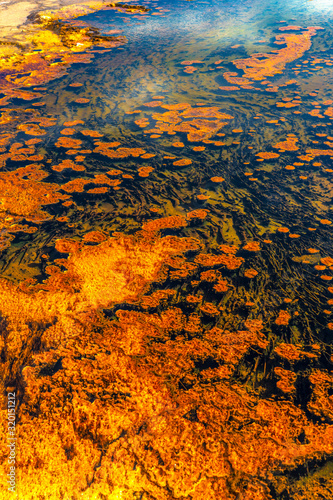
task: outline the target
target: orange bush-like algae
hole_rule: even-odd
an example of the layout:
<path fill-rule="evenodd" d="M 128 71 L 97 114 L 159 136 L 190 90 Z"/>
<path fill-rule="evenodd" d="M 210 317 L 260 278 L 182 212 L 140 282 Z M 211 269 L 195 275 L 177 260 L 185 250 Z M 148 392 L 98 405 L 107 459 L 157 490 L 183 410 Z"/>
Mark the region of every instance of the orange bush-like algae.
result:
<path fill-rule="evenodd" d="M 174 224 L 170 218 L 164 218 L 163 223 L 152 232 L 146 229 L 132 236 L 117 234 L 111 238 L 87 233 L 86 246 L 79 240 L 58 240 L 56 247 L 59 252 L 71 253 L 68 258 L 57 259 L 57 264 L 65 267 L 65 273 L 57 266 L 49 266 L 50 277 L 41 285 L 26 284 L 25 289 L 2 280 L 0 284 L 1 309 L 10 333 L 11 349 L 6 351 L 11 361 L 29 338 L 41 341 L 41 348 L 32 350 L 23 367 L 24 399 L 20 408 L 20 435 L 21 457 L 19 467 L 30 472 L 19 481 L 25 500 L 32 500 L 42 494 L 56 500 L 59 491 L 66 495 L 77 495 L 90 500 L 92 494 L 114 497 L 124 491 L 130 496 L 137 492 L 161 499 L 188 497 L 234 500 L 238 497 L 271 499 L 265 477 L 277 484 L 281 473 L 308 463 L 314 456 L 323 457 L 333 451 L 331 426 L 312 423 L 303 410 L 286 400 L 263 399 L 232 380 L 242 359 L 254 352 L 261 354 L 268 346 L 260 319 L 247 319 L 242 330 L 231 331 L 216 327 L 203 328 L 200 318 L 216 321 L 221 312 L 212 302 L 201 305 L 200 315 L 194 313 L 187 315 L 177 306 L 166 307 L 151 315 L 146 309 L 160 307 L 161 301 L 174 300 L 175 292 L 169 288 L 141 296 L 152 280 L 159 280 L 164 262 L 187 249 L 200 249 L 191 239 L 172 237 L 161 238 L 156 231 Z M 143 312 L 120 309 L 111 320 L 93 308 L 128 301 L 140 304 L 140 294 Z M 198 295 L 188 296 L 187 305 L 193 308 L 202 298 Z M 289 373 L 276 369 L 275 374 L 286 382 Z M 31 318 L 42 323 L 44 328 L 34 330 Z M 275 352 L 288 353 L 281 343 Z M 230 484 L 236 471 L 239 482 Z M 305 438 L 301 443 L 298 438 L 303 431 Z M 233 256 L 233 247 L 224 257 Z M 282 382 L 280 390 L 289 389 Z M 62 472 L 54 476 L 54 470 Z"/>
<path fill-rule="evenodd" d="M 258 275 L 258 271 L 254 270 L 256 269 L 251 268 L 244 271 L 244 276 L 248 278 L 253 278 L 257 276 Z"/>
<path fill-rule="evenodd" d="M 245 88 L 251 87 L 254 81 L 262 80 L 281 72 L 285 67 L 287 63 L 301 57 L 311 46 L 311 37 L 316 34 L 316 28 L 310 27 L 301 33 L 287 33 L 276 36 L 275 44 L 285 44 L 286 47 L 267 54 L 264 53 L 252 54 L 250 58 L 234 60 L 233 63 L 237 69 L 243 70 L 243 77 L 238 77 L 237 73 L 229 72 L 224 73 L 224 77 L 229 83 L 239 85 Z"/>
<path fill-rule="evenodd" d="M 278 316 L 275 322 L 278 325 L 287 325 L 289 322 L 291 318 L 291 317 L 288 311 L 283 311 L 285 310 L 281 311 L 280 311 Z"/>
<path fill-rule="evenodd" d="M 249 242 L 242 248 L 245 250 L 252 252 L 256 252 L 261 250 L 260 243 L 256 241 L 251 241 L 253 242 Z"/>
<path fill-rule="evenodd" d="M 174 162 L 173 161 L 173 165 L 178 166 L 184 166 L 192 164 L 192 160 L 188 159 L 182 159 L 178 160 Z"/>
<path fill-rule="evenodd" d="M 255 155 L 262 159 L 271 159 L 279 157 L 280 155 L 276 153 L 270 152 L 260 152 Z"/>
<path fill-rule="evenodd" d="M 56 184 L 41 182 L 48 174 L 42 170 L 41 165 L 37 164 L 31 164 L 13 171 L 0 173 L 0 193 L 2 210 L 3 212 L 0 218 L 1 229 L 2 233 L 2 240 L 1 244 L 2 248 L 7 247 L 11 239 L 10 234 L 17 231 L 30 232 L 38 229 L 17 224 L 23 220 L 39 223 L 52 217 L 47 213 L 40 209 L 46 205 L 56 203 L 67 198 L 67 196 L 59 193 L 60 186 Z"/>
<path fill-rule="evenodd" d="M 0 79 L 0 91 L 7 96 L 31 99 L 42 96 L 42 94 L 19 90 L 23 86 L 40 85 L 65 74 L 68 66 L 75 62 L 89 63 L 95 54 L 87 52 L 93 46 L 112 48 L 126 43 L 126 38 L 122 36 L 114 37 L 104 37 L 91 32 L 85 27 L 81 29 L 70 24 L 70 20 L 75 15 L 73 11 L 67 13 L 68 24 L 61 23 L 62 15 L 55 13 L 43 13 L 39 15 L 38 23 L 33 24 L 30 29 L 22 32 L 23 44 L 31 50 L 23 50 L 18 46 L 15 54 L 2 58 L 2 68 L 5 72 L 6 78 Z M 104 4 L 96 2 L 96 9 L 106 8 Z M 35 103 L 36 106 L 44 103 Z"/>
<path fill-rule="evenodd" d="M 295 151 L 299 149 L 296 145 L 297 141 L 298 143 L 298 138 L 297 138 L 293 136 L 289 135 L 285 141 L 279 142 L 272 146 L 275 148 L 280 149 L 287 151 Z"/>
<path fill-rule="evenodd" d="M 218 107 L 193 107 L 187 103 L 181 103 L 170 105 L 161 103 L 161 107 L 169 111 L 162 113 L 153 113 L 152 117 L 156 122 L 154 128 L 146 131 L 144 131 L 156 135 L 166 132 L 171 135 L 177 132 L 182 132 L 187 134 L 187 140 L 191 142 L 196 142 L 208 139 L 217 133 L 222 127 L 228 123 L 224 120 L 230 120 L 234 117 L 220 111 Z M 149 123 L 148 118 L 134 122 L 140 126 L 146 127 Z"/>

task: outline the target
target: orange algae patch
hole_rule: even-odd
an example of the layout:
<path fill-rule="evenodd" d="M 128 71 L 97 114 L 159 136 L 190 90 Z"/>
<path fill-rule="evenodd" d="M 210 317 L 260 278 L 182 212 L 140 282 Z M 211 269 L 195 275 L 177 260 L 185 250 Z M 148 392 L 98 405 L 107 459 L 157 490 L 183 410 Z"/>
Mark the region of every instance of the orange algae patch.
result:
<path fill-rule="evenodd" d="M 157 236 L 147 239 L 144 232 L 132 236 L 120 236 L 109 238 L 94 246 L 83 246 L 74 242 L 67 245 L 66 240 L 57 240 L 56 247 L 59 252 L 71 252 L 64 264 L 67 270 L 63 277 L 68 282 L 75 283 L 79 291 L 81 300 L 86 301 L 91 307 L 106 307 L 113 303 L 128 302 L 134 302 L 143 291 L 148 284 L 157 278 L 167 257 L 172 255 L 181 254 L 184 247 L 191 246 L 191 239 L 172 237 L 161 238 Z"/>
<path fill-rule="evenodd" d="M 170 217 L 165 217 L 158 219 L 149 221 L 142 226 L 143 231 L 153 232 L 158 231 L 162 229 L 169 228 L 174 228 L 183 227 L 187 226 L 187 222 L 185 218 L 181 216 L 168 216 Z"/>
<path fill-rule="evenodd" d="M 292 344 L 282 343 L 274 349 L 274 352 L 280 356 L 281 357 L 288 360 L 289 361 L 295 361 L 300 359 L 305 353 L 302 351 L 296 346 Z"/>
<path fill-rule="evenodd" d="M 289 170 L 295 170 L 295 167 L 291 165 L 288 165 L 284 167 L 286 168 L 284 169 Z"/>
<path fill-rule="evenodd" d="M 142 104 L 147 107 L 158 107 L 162 105 L 163 103 L 163 101 L 152 101 L 150 102 Z"/>
<path fill-rule="evenodd" d="M 156 154 L 150 153 L 145 153 L 147 154 L 143 154 L 141 157 L 141 158 L 145 159 L 149 159 L 152 158 L 156 156 Z"/>
<path fill-rule="evenodd" d="M 108 192 L 109 188 L 107 187 L 95 187 L 97 188 L 92 188 L 88 190 L 87 189 L 87 193 L 94 194 L 103 194 L 107 192 Z"/>
<path fill-rule="evenodd" d="M 221 293 L 228 291 L 229 288 L 227 280 L 219 279 L 216 285 L 213 286 L 213 288 L 216 292 Z"/>
<path fill-rule="evenodd" d="M 63 135 L 72 135 L 76 133 L 76 130 L 71 128 L 67 128 L 63 129 L 59 132 Z"/>
<path fill-rule="evenodd" d="M 319 221 L 320 223 L 324 225 L 328 225 L 332 224 L 332 221 L 331 221 L 327 219 L 323 219 Z"/>
<path fill-rule="evenodd" d="M 278 316 L 275 321 L 276 324 L 279 325 L 287 325 L 289 322 L 291 318 L 291 317 L 288 311 L 280 311 L 279 315 Z"/>
<path fill-rule="evenodd" d="M 90 99 L 86 98 L 79 98 L 73 101 L 76 103 L 83 104 L 85 104 L 90 102 Z"/>
<path fill-rule="evenodd" d="M 333 258 L 329 257 L 325 257 L 320 260 L 322 264 L 324 264 L 326 266 L 333 266 Z"/>
<path fill-rule="evenodd" d="M 56 184 L 42 182 L 42 180 L 49 175 L 41 169 L 41 165 L 35 164 L 31 164 L 13 171 L 0 173 L 0 193 L 2 209 L 7 215 L 12 213 L 15 218 L 14 225 L 12 220 L 1 217 L 1 225 L 2 231 L 1 246 L 3 249 L 3 239 L 7 240 L 6 234 L 20 230 L 24 232 L 32 232 L 38 229 L 27 226 L 18 226 L 18 222 L 24 219 L 28 221 L 39 223 L 52 217 L 47 213 L 41 210 L 42 206 L 54 204 L 68 197 L 59 193 L 60 186 Z"/>
<path fill-rule="evenodd" d="M 74 148 L 80 148 L 82 144 L 82 140 L 77 139 L 73 139 L 65 137 L 60 137 L 55 144 L 57 146 L 55 147 Z"/>
<path fill-rule="evenodd" d="M 200 274 L 200 280 L 210 282 L 214 282 L 219 278 L 221 274 L 219 271 L 213 270 L 207 270 L 209 271 L 205 271 Z"/>
<path fill-rule="evenodd" d="M 201 302 L 202 298 L 202 296 L 201 296 L 190 295 L 186 296 L 186 301 L 190 303 L 195 304 Z"/>
<path fill-rule="evenodd" d="M 121 144 L 118 142 L 105 143 L 98 141 L 95 142 L 96 147 L 93 151 L 94 153 L 98 153 L 104 156 L 111 158 L 126 158 L 131 156 L 134 157 L 138 157 L 146 153 L 145 149 L 139 148 L 129 148 L 123 147 L 116 149 L 115 148 Z"/>
<path fill-rule="evenodd" d="M 253 242 L 249 242 L 242 248 L 245 250 L 253 252 L 256 252 L 261 250 L 260 243 L 255 241 L 251 241 Z"/>
<path fill-rule="evenodd" d="M 314 157 L 317 156 L 333 156 L 333 150 L 329 150 L 325 149 L 326 150 L 314 149 L 308 149 L 307 148 L 306 153 Z"/>
<path fill-rule="evenodd" d="M 19 130 L 23 130 L 27 135 L 31 135 L 35 136 L 46 135 L 46 131 L 45 130 L 40 128 L 39 125 L 32 123 L 25 123 L 18 125 L 17 129 Z"/>
<path fill-rule="evenodd" d="M 253 83 L 253 81 L 266 79 L 269 76 L 273 76 L 285 69 L 286 64 L 295 60 L 303 56 L 304 52 L 310 49 L 311 45 L 311 37 L 316 34 L 316 28 L 310 27 L 301 33 L 286 33 L 277 35 L 275 43 L 286 45 L 286 47 L 267 54 L 263 53 L 257 54 L 252 54 L 249 58 L 236 60 L 233 63 L 237 69 L 243 70 L 243 77 L 238 77 L 237 73 L 228 72 L 224 73 L 224 77 L 229 83 L 239 85 L 245 88 Z"/>
<path fill-rule="evenodd" d="M 299 234 L 291 233 L 290 232 L 289 237 L 295 239 L 300 237 L 300 235 Z"/>
<path fill-rule="evenodd" d="M 173 161 L 173 165 L 178 166 L 184 166 L 192 164 L 192 160 L 188 159 L 180 159 L 182 160 L 178 160 L 174 162 Z"/>
<path fill-rule="evenodd" d="M 81 130 L 81 133 L 85 136 L 87 136 L 97 138 L 103 137 L 103 134 L 100 133 L 96 131 L 92 130 Z"/>
<path fill-rule="evenodd" d="M 63 126 L 64 125 L 66 127 L 71 127 L 82 124 L 83 126 L 84 122 L 85 121 L 79 120 L 73 120 L 75 121 L 70 121 L 64 122 Z"/>
<path fill-rule="evenodd" d="M 210 198 L 211 197 L 203 194 L 199 194 L 198 196 L 197 194 L 197 199 L 202 200 L 206 200 Z"/>
<path fill-rule="evenodd" d="M 257 276 L 258 275 L 258 271 L 254 270 L 256 269 L 251 268 L 244 271 L 244 276 L 248 278 L 253 278 Z"/>
<path fill-rule="evenodd" d="M 294 392 L 295 392 L 296 389 L 294 383 L 296 382 L 297 376 L 296 374 L 289 370 L 286 370 L 280 367 L 275 367 L 274 369 L 274 373 L 278 376 L 280 380 L 277 382 L 276 386 L 283 392 L 287 394 Z"/>
<path fill-rule="evenodd" d="M 325 281 L 331 281 L 333 279 L 332 276 L 326 275 L 322 275 L 319 277 Z"/>
<path fill-rule="evenodd" d="M 138 171 L 138 175 L 141 177 L 148 177 L 149 175 L 154 169 L 153 167 L 149 167 L 149 166 L 146 167 L 142 166 L 144 167 L 139 167 Z"/>
<path fill-rule="evenodd" d="M 186 216 L 189 219 L 200 219 L 202 220 L 206 218 L 208 213 L 209 213 L 209 210 L 205 209 L 198 209 L 188 213 Z"/>
<path fill-rule="evenodd" d="M 199 69 L 193 66 L 186 66 L 183 71 L 186 73 L 191 74 Z"/>
<path fill-rule="evenodd" d="M 274 145 L 273 146 L 273 147 L 278 149 L 282 149 L 286 151 L 295 151 L 299 149 L 296 145 L 297 141 L 298 143 L 298 138 L 289 136 L 285 141 L 279 142 Z"/>
<path fill-rule="evenodd" d="M 175 147 L 183 148 L 184 147 L 184 143 L 180 142 L 176 142 L 172 143 L 172 146 Z"/>
<path fill-rule="evenodd" d="M 226 254 L 236 254 L 239 249 L 238 246 L 234 245 L 231 245 L 223 244 L 218 247 L 218 249 L 221 251 Z"/>
<path fill-rule="evenodd" d="M 204 146 L 195 146 L 191 149 L 193 149 L 193 151 L 197 152 L 201 152 L 205 150 L 207 148 Z"/>
<path fill-rule="evenodd" d="M 60 186 L 62 190 L 68 193 L 78 192 L 82 192 L 84 191 L 84 187 L 85 185 L 90 183 L 92 181 L 85 179 L 75 179 L 73 180 L 68 182 Z"/>
<path fill-rule="evenodd" d="M 195 257 L 195 262 L 205 267 L 211 266 L 212 267 L 216 265 L 223 265 L 229 269 L 232 270 L 239 268 L 244 261 L 244 259 L 240 257 L 236 257 L 232 254 L 215 255 L 211 254 L 200 254 Z"/>
<path fill-rule="evenodd" d="M 277 228 L 277 231 L 283 233 L 288 233 L 289 231 L 289 229 L 285 227 L 281 227 Z"/>
<path fill-rule="evenodd" d="M 260 152 L 255 155 L 263 159 L 271 159 L 279 157 L 280 155 L 276 153 L 270 152 Z"/>
<path fill-rule="evenodd" d="M 222 177 L 217 176 L 213 177 L 210 179 L 212 182 L 219 183 L 224 181 L 225 179 Z"/>
<path fill-rule="evenodd" d="M 276 106 L 279 108 L 283 107 L 288 108 L 296 107 L 300 105 L 300 103 L 298 102 L 276 102 Z"/>
<path fill-rule="evenodd" d="M 199 60 L 184 60 L 186 61 L 182 61 L 180 64 L 187 66 L 195 64 L 204 64 L 204 62 Z"/>
<path fill-rule="evenodd" d="M 202 306 L 200 307 L 200 311 L 210 316 L 217 316 L 221 313 L 220 312 L 213 303 L 207 302 Z"/>
<path fill-rule="evenodd" d="M 188 141 L 192 142 L 196 142 L 208 139 L 217 133 L 223 126 L 228 123 L 223 120 L 229 120 L 234 118 L 230 115 L 220 112 L 218 107 L 192 107 L 187 103 L 180 103 L 173 105 L 164 104 L 160 107 L 169 110 L 163 113 L 153 113 L 152 117 L 156 122 L 155 127 L 145 132 L 160 134 L 166 132 L 171 135 L 180 132 L 186 133 Z M 148 121 L 146 119 L 144 127 L 148 125 Z"/>
<path fill-rule="evenodd" d="M 51 166 L 52 170 L 59 172 L 63 171 L 65 169 L 71 169 L 75 171 L 84 171 L 85 169 L 86 168 L 82 165 L 75 164 L 72 160 L 68 159 L 66 159 L 57 165 Z"/>
<path fill-rule="evenodd" d="M 229 91 L 240 90 L 240 87 L 236 86 L 219 86 L 221 87 L 217 87 L 221 90 Z"/>

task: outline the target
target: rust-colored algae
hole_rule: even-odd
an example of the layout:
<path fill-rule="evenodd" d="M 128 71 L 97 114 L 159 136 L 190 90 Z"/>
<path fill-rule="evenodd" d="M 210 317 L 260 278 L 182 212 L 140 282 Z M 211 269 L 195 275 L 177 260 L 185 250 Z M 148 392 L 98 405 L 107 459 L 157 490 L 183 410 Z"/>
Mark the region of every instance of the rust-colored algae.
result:
<path fill-rule="evenodd" d="M 65 83 L 71 99 L 60 121 L 48 114 L 41 88 L 19 89 L 60 77 L 73 62 L 86 63 L 93 57 L 92 46 L 111 48 L 126 42 L 124 37 L 104 41 L 82 21 L 73 18 L 104 8 L 135 19 L 148 17 L 149 9 L 141 6 L 92 2 L 42 14 L 40 27 L 32 30 L 36 53 L 3 61 L 7 78 L 0 80 L 1 106 L 13 99 L 35 100 L 21 120 L 20 108 L 0 110 L 0 161 L 0 250 L 4 252 L 3 276 L 0 280 L 0 355 L 2 366 L 2 407 L 6 409 L 8 391 L 18 391 L 19 456 L 16 463 L 22 500 L 130 499 L 254 500 L 331 498 L 331 480 L 320 476 L 333 453 L 332 350 L 329 341 L 333 300 L 329 298 L 333 261 L 326 243 L 332 224 L 329 208 L 331 198 L 331 149 L 308 149 L 294 160 L 293 153 L 304 146 L 302 127 L 292 128 L 289 107 L 301 106 L 298 98 L 280 97 L 282 104 L 263 93 L 274 113 L 256 116 L 270 133 L 268 145 L 257 129 L 257 161 L 265 162 L 251 172 L 242 172 L 251 160 L 246 142 L 247 124 L 241 118 L 241 103 L 236 95 L 228 95 L 238 121 L 231 127 L 232 116 L 205 102 L 167 104 L 161 88 L 155 83 L 142 107 L 142 118 L 135 121 L 128 141 L 123 131 L 113 139 L 109 127 L 103 127 L 90 82 L 79 71 L 81 83 Z M 231 85 L 220 90 L 251 90 L 256 80 L 268 86 L 259 90 L 276 93 L 280 87 L 297 82 L 272 84 L 265 78 L 276 75 L 311 48 L 311 38 L 319 27 L 303 28 L 291 25 L 279 29 L 286 32 L 275 38 L 284 47 L 270 54 L 256 54 L 233 63 L 244 75 L 224 73 Z M 201 60 L 182 61 L 181 79 L 191 82 L 198 77 L 189 77 Z M 332 114 L 316 107 L 306 119 L 312 122 Z M 264 161 L 280 157 L 267 146 L 282 152 L 278 170 Z M 174 148 L 186 148 L 186 158 L 165 155 Z M 277 107 L 288 114 L 288 120 L 265 120 L 276 115 Z M 293 184 L 294 171 L 304 174 L 300 190 Z M 3 463 L 7 460 L 6 437 L 1 440 Z M 332 143 L 327 134 L 315 134 L 330 148 Z M 225 142 L 217 140 L 220 128 L 227 126 Z M 7 414 L 2 411 L 1 429 L 7 431 Z M 97 115 L 90 119 L 91 107 L 74 105 L 93 103 Z M 79 96 L 84 84 L 91 99 Z M 325 64 L 310 55 L 311 64 Z M 304 218 L 297 204 L 304 200 Z M 145 152 L 155 137 L 153 152 Z M 188 148 L 188 142 L 208 144 Z M 330 157 L 313 163 L 317 156 Z M 175 135 L 173 142 L 162 134 Z M 296 130 L 299 138 L 285 131 Z M 46 127 L 54 127 L 47 138 Z M 1 488 L 8 483 L 2 475 Z M 240 164 L 234 159 L 241 151 Z M 243 134 L 238 142 L 233 134 Z"/>
<path fill-rule="evenodd" d="M 311 37 L 317 34 L 316 28 L 310 27 L 301 33 L 288 33 L 277 35 L 275 43 L 287 46 L 268 54 L 262 53 L 252 54 L 250 58 L 234 60 L 233 63 L 237 69 L 243 70 L 243 76 L 239 78 L 238 73 L 232 72 L 226 72 L 223 76 L 229 83 L 238 85 L 247 88 L 251 87 L 254 81 L 263 80 L 280 72 L 285 68 L 286 64 L 294 60 L 303 56 L 304 52 L 310 49 L 311 45 Z"/>

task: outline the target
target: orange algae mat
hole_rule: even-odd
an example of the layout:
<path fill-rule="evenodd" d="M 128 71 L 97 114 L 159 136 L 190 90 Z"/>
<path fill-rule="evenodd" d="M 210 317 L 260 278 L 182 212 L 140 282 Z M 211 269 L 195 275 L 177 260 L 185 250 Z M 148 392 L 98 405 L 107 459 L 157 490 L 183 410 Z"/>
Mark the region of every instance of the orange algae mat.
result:
<path fill-rule="evenodd" d="M 0 475 L 1 499 L 40 500 L 161 500 L 307 500 L 333 498 L 333 347 L 333 281 L 332 226 L 333 160 L 331 66 L 332 9 L 282 3 L 273 15 L 259 1 L 230 2 L 228 9 L 219 3 L 159 1 L 139 4 L 88 2 L 32 14 L 22 29 L 20 44 L 7 30 L 0 48 L 0 266 L 1 458 Z M 224 18 L 235 28 L 225 32 Z M 252 45 L 246 44 L 242 33 L 248 33 Z"/>

